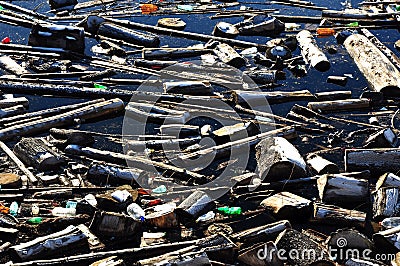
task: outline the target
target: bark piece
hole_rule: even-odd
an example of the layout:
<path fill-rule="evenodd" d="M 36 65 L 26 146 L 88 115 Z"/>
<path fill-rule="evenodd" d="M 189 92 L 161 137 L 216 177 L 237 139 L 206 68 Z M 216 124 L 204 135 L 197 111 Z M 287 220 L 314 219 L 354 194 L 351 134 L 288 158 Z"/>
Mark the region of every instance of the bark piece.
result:
<path fill-rule="evenodd" d="M 275 240 L 276 245 L 279 250 L 286 250 L 284 255 L 287 259 L 287 261 L 283 261 L 291 265 L 299 265 L 303 266 L 310 265 L 335 265 L 330 259 L 328 255 L 329 253 L 328 251 L 304 234 L 293 229 L 287 229 L 279 235 L 276 241 Z M 296 254 L 305 254 L 305 256 L 291 256 L 287 253 L 296 251 L 295 255 Z M 317 264 L 319 263 L 325 263 L 323 264 Z"/>
<path fill-rule="evenodd" d="M 11 228 L 6 228 L 0 227 L 1 234 L 0 235 L 0 239 L 4 241 L 8 241 L 13 242 L 17 239 L 19 231 L 17 229 Z"/>
<path fill-rule="evenodd" d="M 374 134 L 370 135 L 366 141 L 365 140 L 364 148 L 392 148 L 397 147 L 398 142 L 398 138 L 395 132 L 390 128 L 386 128 L 379 131 Z"/>
<path fill-rule="evenodd" d="M 279 258 L 277 254 L 278 250 L 274 242 L 270 241 L 265 243 L 259 244 L 254 245 L 244 250 L 242 250 L 238 256 L 238 260 L 243 263 L 247 265 L 258 266 L 284 266 L 283 262 Z"/>
<path fill-rule="evenodd" d="M 269 103 L 270 104 L 274 104 L 293 101 L 306 100 L 310 100 L 314 99 L 314 97 L 309 90 L 288 91 L 273 91 L 269 92 L 261 91 L 247 91 L 234 90 L 232 93 L 232 97 L 235 103 L 244 106 L 248 106 L 252 107 L 259 106 L 264 106 Z"/>
<path fill-rule="evenodd" d="M 245 245 L 251 245 L 257 243 L 271 241 L 275 240 L 278 235 L 285 230 L 291 228 L 291 223 L 287 220 L 279 221 L 256 227 L 245 230 L 232 234 L 231 233 L 231 238 L 236 241 L 244 244 Z"/>
<path fill-rule="evenodd" d="M 157 211 L 159 212 L 154 212 L 150 214 L 145 216 L 146 222 L 151 225 L 162 229 L 173 228 L 178 226 L 176 215 L 174 211 Z"/>
<path fill-rule="evenodd" d="M 104 212 L 96 211 L 92 220 L 89 229 L 103 236 L 115 237 L 120 238 L 129 238 L 134 237 L 139 239 L 142 237 L 141 224 L 129 216 L 118 213 L 110 212 Z"/>
<path fill-rule="evenodd" d="M 391 187 L 400 187 L 400 177 L 392 173 L 386 173 L 379 177 L 379 178 L 376 184 L 376 190 L 379 190 L 380 188 Z"/>
<path fill-rule="evenodd" d="M 320 156 L 315 154 L 310 154 L 312 155 L 307 156 L 307 163 L 310 167 L 312 172 L 313 172 L 318 175 L 325 174 L 334 174 L 339 173 L 339 169 L 337 165 L 325 159 Z"/>
<path fill-rule="evenodd" d="M 0 184 L 1 188 L 5 189 L 10 188 L 20 188 L 22 183 L 21 177 L 15 174 L 11 173 L 0 173 Z"/>
<path fill-rule="evenodd" d="M 400 226 L 399 226 L 383 231 L 379 232 L 373 235 L 373 240 L 377 248 L 382 251 L 385 251 L 386 255 L 388 253 L 395 253 L 399 252 L 400 248 Z"/>
<path fill-rule="evenodd" d="M 9 73 L 19 76 L 25 74 L 29 74 L 30 72 L 25 68 L 21 66 L 14 60 L 11 57 L 4 55 L 0 57 L 0 68 Z"/>
<path fill-rule="evenodd" d="M 182 221 L 189 220 L 194 220 L 211 210 L 215 207 L 215 203 L 206 192 L 200 191 L 196 191 L 184 200 L 175 210 L 176 213 L 179 219 L 184 220 Z"/>
<path fill-rule="evenodd" d="M 296 195 L 289 192 L 282 192 L 267 198 L 260 203 L 262 206 L 272 210 L 275 215 L 282 219 L 293 219 L 308 218 L 308 216 L 311 212 L 311 201 Z"/>

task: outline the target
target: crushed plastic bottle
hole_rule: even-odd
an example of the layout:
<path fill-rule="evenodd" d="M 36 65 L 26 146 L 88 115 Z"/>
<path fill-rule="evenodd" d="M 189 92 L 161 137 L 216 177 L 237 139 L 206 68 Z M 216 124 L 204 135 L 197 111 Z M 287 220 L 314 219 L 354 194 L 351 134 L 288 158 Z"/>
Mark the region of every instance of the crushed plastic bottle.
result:
<path fill-rule="evenodd" d="M 94 88 L 103 89 L 104 90 L 108 90 L 108 87 L 100 84 L 94 83 Z"/>
<path fill-rule="evenodd" d="M 14 201 L 14 202 L 11 203 L 10 208 L 10 214 L 13 216 L 17 216 L 19 207 L 18 203 Z"/>
<path fill-rule="evenodd" d="M 0 5 L 0 11 L 3 10 L 5 10 L 3 6 Z"/>
<path fill-rule="evenodd" d="M 111 197 L 121 203 L 127 201 L 130 196 L 131 198 L 131 194 L 126 190 L 118 190 L 114 191 L 111 195 Z"/>
<path fill-rule="evenodd" d="M 43 218 L 39 217 L 34 217 L 26 221 L 30 224 L 40 224 L 43 220 Z"/>
<path fill-rule="evenodd" d="M 215 215 L 216 214 L 212 211 L 209 211 L 209 212 L 199 217 L 196 221 L 197 222 L 203 222 L 208 221 L 212 219 L 214 219 Z"/>
<path fill-rule="evenodd" d="M 160 194 L 167 192 L 167 189 L 165 185 L 162 185 L 152 190 L 153 193 Z"/>
<path fill-rule="evenodd" d="M 9 44 L 11 41 L 10 37 L 6 37 L 2 39 L 1 43 L 4 44 Z"/>
<path fill-rule="evenodd" d="M 133 218 L 138 221 L 144 221 L 145 213 L 143 209 L 137 204 L 135 203 L 131 203 L 127 208 L 127 213 Z"/>
<path fill-rule="evenodd" d="M 194 9 L 192 5 L 177 5 L 177 9 L 184 11 L 188 11 L 189 12 L 193 11 L 193 9 Z"/>
<path fill-rule="evenodd" d="M 66 208 L 72 208 L 76 209 L 77 203 L 78 202 L 72 201 L 67 201 L 66 206 Z"/>
<path fill-rule="evenodd" d="M 222 213 L 228 215 L 240 215 L 242 212 L 241 207 L 229 207 L 225 206 L 223 207 L 219 207 L 217 210 Z"/>

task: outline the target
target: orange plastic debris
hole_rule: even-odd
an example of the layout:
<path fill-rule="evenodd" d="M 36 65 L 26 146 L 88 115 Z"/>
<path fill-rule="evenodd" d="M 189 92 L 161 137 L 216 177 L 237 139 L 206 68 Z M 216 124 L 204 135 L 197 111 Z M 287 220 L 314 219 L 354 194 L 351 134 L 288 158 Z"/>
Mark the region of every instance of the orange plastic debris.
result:
<path fill-rule="evenodd" d="M 335 34 L 335 30 L 331 28 L 318 28 L 317 30 L 317 34 L 320 36 L 331 36 Z"/>
<path fill-rule="evenodd" d="M 149 14 L 158 10 L 158 9 L 157 5 L 151 4 L 143 4 L 139 7 L 141 8 L 142 14 Z"/>
<path fill-rule="evenodd" d="M 9 208 L 4 206 L 5 205 L 0 204 L 0 213 L 8 214 L 9 212 Z"/>

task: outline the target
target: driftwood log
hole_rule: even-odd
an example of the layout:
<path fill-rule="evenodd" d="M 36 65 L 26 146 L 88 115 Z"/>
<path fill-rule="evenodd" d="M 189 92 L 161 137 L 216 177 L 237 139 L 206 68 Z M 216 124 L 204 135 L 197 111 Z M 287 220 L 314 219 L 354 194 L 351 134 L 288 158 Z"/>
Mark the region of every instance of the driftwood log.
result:
<path fill-rule="evenodd" d="M 302 54 L 305 61 L 307 62 L 318 71 L 326 71 L 330 69 L 330 63 L 325 55 L 318 47 L 315 40 L 310 32 L 306 30 L 301 30 L 296 36 Z"/>
<path fill-rule="evenodd" d="M 312 110 L 314 111 L 325 112 L 334 112 L 350 110 L 356 110 L 368 108 L 370 107 L 370 100 L 368 99 L 349 99 L 345 100 L 326 101 L 318 102 L 312 102 L 308 103 L 307 107 Z"/>
<path fill-rule="evenodd" d="M 51 128 L 56 127 L 68 125 L 72 124 L 76 118 L 87 120 L 103 116 L 108 115 L 114 114 L 123 110 L 124 106 L 123 102 L 119 99 L 113 99 L 105 101 L 86 106 L 51 117 L 39 119 L 34 121 L 29 122 L 25 124 L 21 124 L 6 128 L 0 130 L 0 139 L 4 140 L 13 138 L 17 136 L 24 136 L 28 134 L 32 134 L 44 131 Z"/>
<path fill-rule="evenodd" d="M 214 50 L 215 55 L 224 63 L 235 67 L 239 68 L 245 65 L 246 62 L 244 58 L 237 53 L 231 46 L 225 43 L 219 43 Z"/>
<path fill-rule="evenodd" d="M 374 91 L 381 92 L 385 95 L 390 96 L 396 96 L 400 95 L 400 72 L 386 56 L 365 36 L 359 34 L 355 34 L 345 39 L 344 45 L 350 55 L 353 59 L 360 70 L 367 80 L 370 86 Z"/>
<path fill-rule="evenodd" d="M 49 235 L 37 238 L 31 241 L 17 245 L 11 247 L 10 249 L 18 255 L 21 260 L 31 260 L 37 258 L 41 258 L 50 256 L 62 250 L 66 250 L 87 244 L 87 236 L 76 227 L 71 225 L 62 231 Z"/>
<path fill-rule="evenodd" d="M 279 235 L 275 242 L 278 248 L 286 251 L 284 255 L 286 259 L 286 263 L 290 265 L 335 265 L 328 256 L 329 252 L 316 242 L 306 235 L 296 230 L 292 229 L 287 229 Z M 315 256 L 311 255 L 299 256 L 290 256 L 289 251 L 292 252 L 295 250 L 297 254 L 311 254 L 306 252 L 314 251 Z"/>
<path fill-rule="evenodd" d="M 311 213 L 311 201 L 297 195 L 293 194 L 289 192 L 282 192 L 267 198 L 261 202 L 261 206 L 271 210 L 275 215 L 281 219 L 290 219 L 294 218 L 298 219 L 303 218 L 307 218 Z"/>
<path fill-rule="evenodd" d="M 24 184 L 27 180 L 23 180 L 27 178 L 28 179 L 31 184 L 36 184 L 38 180 L 37 179 L 29 169 L 27 169 L 23 162 L 19 159 L 7 145 L 1 141 L 0 142 L 0 147 L 7 155 L 17 166 L 24 174 L 27 177 L 25 178 L 22 178 Z"/>
<path fill-rule="evenodd" d="M 378 149 L 345 149 L 345 171 L 352 171 L 369 170 L 372 172 L 379 173 L 392 172 L 396 173 L 400 170 L 400 166 L 398 163 L 400 159 L 400 148 L 382 148 Z"/>
<path fill-rule="evenodd" d="M 379 190 L 380 188 L 389 187 L 400 187 L 400 177 L 392 173 L 386 173 L 382 175 L 381 175 L 376 183 L 376 190 Z"/>
<path fill-rule="evenodd" d="M 335 206 L 331 205 L 327 205 L 319 203 L 314 203 L 314 211 L 312 221 L 323 224 L 339 225 L 348 226 L 365 227 L 366 219 L 366 213 L 360 211 L 354 210 L 345 209 Z"/>
<path fill-rule="evenodd" d="M 317 179 L 319 195 L 320 199 L 324 202 L 329 203 L 334 203 L 343 204 L 357 202 L 366 202 L 369 194 L 369 185 L 368 180 L 355 178 L 339 174 L 326 174 Z"/>
<path fill-rule="evenodd" d="M 280 137 L 275 137 L 271 138 L 267 138 L 258 143 L 256 147 L 257 172 L 262 180 L 273 181 L 295 178 L 301 178 L 306 176 L 306 164 L 299 152 L 293 145 L 284 138 Z"/>
<path fill-rule="evenodd" d="M 28 165 L 34 167 L 40 171 L 46 171 L 56 169 L 61 166 L 65 163 L 65 161 L 61 154 L 52 149 L 43 139 L 39 138 L 24 138 L 16 144 L 13 151 L 20 159 Z"/>
<path fill-rule="evenodd" d="M 400 215 L 400 210 L 398 207 L 400 203 L 400 199 L 399 192 L 400 194 L 400 189 L 396 187 L 384 187 L 379 189 L 373 193 L 373 218 L 376 219 L 384 217 L 392 217 Z"/>

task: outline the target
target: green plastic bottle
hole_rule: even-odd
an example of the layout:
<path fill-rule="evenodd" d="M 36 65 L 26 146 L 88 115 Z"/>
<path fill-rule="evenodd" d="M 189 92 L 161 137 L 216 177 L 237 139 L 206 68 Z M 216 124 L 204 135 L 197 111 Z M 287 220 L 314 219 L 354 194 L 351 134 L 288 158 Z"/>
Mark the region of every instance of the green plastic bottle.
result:
<path fill-rule="evenodd" d="M 348 24 L 345 26 L 352 27 L 358 27 L 359 25 L 359 23 L 357 22 L 353 22 Z"/>
<path fill-rule="evenodd" d="M 29 224 L 40 224 L 43 220 L 43 218 L 41 217 L 34 217 L 30 219 L 27 221 Z"/>
<path fill-rule="evenodd" d="M 224 206 L 226 207 L 219 207 L 217 210 L 222 213 L 228 215 L 240 215 L 242 212 L 241 207 L 230 207 Z"/>
<path fill-rule="evenodd" d="M 107 90 L 109 89 L 105 86 L 100 84 L 95 83 L 94 86 L 94 88 L 103 89 L 103 90 Z"/>

